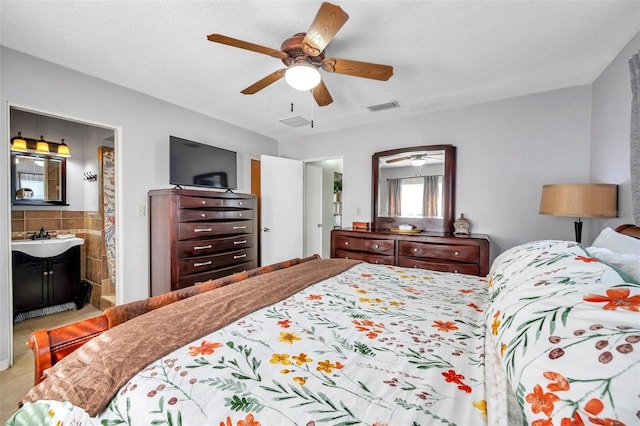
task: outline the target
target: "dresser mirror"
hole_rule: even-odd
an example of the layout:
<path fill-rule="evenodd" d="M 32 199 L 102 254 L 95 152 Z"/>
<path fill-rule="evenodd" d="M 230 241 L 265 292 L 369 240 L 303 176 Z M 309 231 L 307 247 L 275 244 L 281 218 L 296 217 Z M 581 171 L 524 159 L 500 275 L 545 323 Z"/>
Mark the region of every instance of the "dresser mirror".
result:
<path fill-rule="evenodd" d="M 428 145 L 390 150 L 375 153 L 372 157 L 372 207 L 374 227 L 379 230 L 398 228 L 401 225 L 409 225 L 425 231 L 451 233 L 454 219 L 456 160 L 456 147 L 452 145 Z"/>
<path fill-rule="evenodd" d="M 17 205 L 66 205 L 66 159 L 61 157 L 52 157 L 26 153 L 11 153 L 11 174 L 12 204 Z"/>

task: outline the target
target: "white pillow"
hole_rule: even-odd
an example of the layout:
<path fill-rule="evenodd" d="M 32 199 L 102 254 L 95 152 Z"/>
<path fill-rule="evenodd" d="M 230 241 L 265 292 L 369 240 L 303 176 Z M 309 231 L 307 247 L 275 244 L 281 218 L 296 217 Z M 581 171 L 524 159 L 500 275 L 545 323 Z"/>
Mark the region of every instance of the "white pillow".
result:
<path fill-rule="evenodd" d="M 632 277 L 636 282 L 640 282 L 640 256 L 634 254 L 624 253 L 617 253 L 606 248 L 597 247 L 588 247 L 587 250 L 591 255 L 596 257 L 601 261 L 622 271 Z"/>
<path fill-rule="evenodd" d="M 605 248 L 618 253 L 628 253 L 640 256 L 640 240 L 626 235 L 621 234 L 608 227 L 603 229 L 591 246 Z"/>

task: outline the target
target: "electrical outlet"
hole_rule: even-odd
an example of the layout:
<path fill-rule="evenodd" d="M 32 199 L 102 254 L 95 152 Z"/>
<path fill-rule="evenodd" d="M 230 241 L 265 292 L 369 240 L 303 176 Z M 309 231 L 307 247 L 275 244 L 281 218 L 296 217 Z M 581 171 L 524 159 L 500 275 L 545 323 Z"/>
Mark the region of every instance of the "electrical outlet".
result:
<path fill-rule="evenodd" d="M 146 216 L 146 206 L 144 205 L 139 205 L 137 206 L 137 210 L 136 212 L 137 216 Z"/>

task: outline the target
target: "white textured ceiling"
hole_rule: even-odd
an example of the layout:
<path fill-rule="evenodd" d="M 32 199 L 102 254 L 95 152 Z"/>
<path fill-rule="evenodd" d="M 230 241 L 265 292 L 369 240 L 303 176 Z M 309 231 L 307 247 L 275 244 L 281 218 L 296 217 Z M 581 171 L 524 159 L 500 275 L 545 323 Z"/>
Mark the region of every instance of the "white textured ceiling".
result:
<path fill-rule="evenodd" d="M 326 49 L 326 56 L 392 65 L 395 74 L 386 82 L 322 72 L 323 78 L 335 102 L 323 108 L 313 105 L 310 93 L 292 91 L 282 79 L 254 95 L 242 95 L 239 91 L 283 66 L 279 59 L 207 41 L 206 36 L 214 32 L 277 49 L 286 38 L 308 29 L 321 3 L 317 1 L 1 1 L 0 6 L 0 43 L 5 46 L 220 119 L 279 140 L 440 109 L 591 83 L 640 29 L 640 0 L 562 1 L 334 1 L 349 14 L 349 19 Z M 292 128 L 278 121 L 295 115 L 314 120 L 314 126 Z M 373 113 L 365 107 L 394 100 L 400 104 L 399 108 Z"/>

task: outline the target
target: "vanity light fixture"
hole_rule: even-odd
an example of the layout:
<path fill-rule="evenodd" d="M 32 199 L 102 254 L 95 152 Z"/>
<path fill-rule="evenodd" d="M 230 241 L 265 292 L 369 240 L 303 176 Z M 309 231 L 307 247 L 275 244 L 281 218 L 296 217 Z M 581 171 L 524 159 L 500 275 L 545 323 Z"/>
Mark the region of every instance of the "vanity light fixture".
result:
<path fill-rule="evenodd" d="M 50 153 L 49 146 L 49 145 L 44 139 L 42 135 L 41 135 L 40 139 L 37 140 L 36 151 L 37 153 L 41 153 L 46 154 Z"/>
<path fill-rule="evenodd" d="M 65 142 L 63 138 L 60 143 L 46 141 L 41 134 L 40 139 L 27 138 L 23 138 L 20 131 L 18 132 L 18 136 L 11 138 L 11 151 L 25 152 L 60 157 L 70 157 L 70 151 L 69 147 Z"/>
<path fill-rule="evenodd" d="M 303 91 L 311 90 L 319 84 L 321 80 L 321 75 L 317 68 L 309 63 L 305 60 L 301 60 L 289 66 L 285 73 L 285 81 L 296 90 Z"/>
<path fill-rule="evenodd" d="M 64 139 L 61 139 L 61 143 L 59 144 L 57 148 L 57 152 L 58 156 L 65 157 L 70 157 L 70 151 L 68 146 L 64 141 Z"/>
<path fill-rule="evenodd" d="M 14 151 L 19 151 L 26 152 L 27 150 L 27 142 L 26 140 L 22 138 L 21 132 L 18 132 L 18 136 L 11 139 L 11 147 L 10 149 Z"/>

